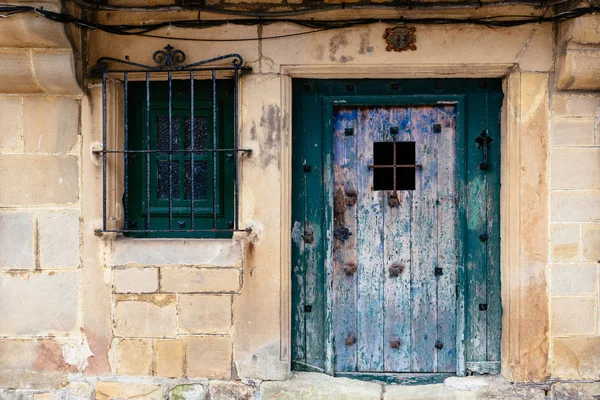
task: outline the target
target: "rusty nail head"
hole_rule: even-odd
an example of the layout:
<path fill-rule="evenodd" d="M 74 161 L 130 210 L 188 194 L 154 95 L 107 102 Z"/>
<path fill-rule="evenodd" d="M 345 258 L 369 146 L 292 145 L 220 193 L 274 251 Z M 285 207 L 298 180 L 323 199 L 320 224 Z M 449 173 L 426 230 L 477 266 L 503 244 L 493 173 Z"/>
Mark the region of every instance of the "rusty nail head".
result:
<path fill-rule="evenodd" d="M 397 340 L 390 342 L 390 344 L 391 348 L 396 349 L 397 349 L 401 346 L 401 342 L 398 340 Z"/>
<path fill-rule="evenodd" d="M 356 339 L 352 334 L 348 334 L 348 335 L 345 340 L 346 347 L 347 346 L 351 346 L 355 344 L 356 343 Z"/>

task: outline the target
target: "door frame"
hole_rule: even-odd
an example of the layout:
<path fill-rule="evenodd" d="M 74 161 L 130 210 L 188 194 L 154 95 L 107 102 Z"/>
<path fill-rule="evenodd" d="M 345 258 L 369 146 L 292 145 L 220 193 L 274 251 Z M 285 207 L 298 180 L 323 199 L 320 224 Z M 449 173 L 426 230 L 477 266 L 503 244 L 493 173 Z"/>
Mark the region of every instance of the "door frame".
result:
<path fill-rule="evenodd" d="M 421 106 L 456 105 L 457 203 L 457 233 L 458 257 L 456 276 L 458 289 L 456 299 L 456 375 L 464 376 L 466 372 L 466 347 L 464 342 L 466 322 L 465 297 L 465 257 L 464 246 L 465 242 L 466 210 L 465 204 L 466 192 L 466 168 L 467 156 L 465 147 L 467 134 L 465 116 L 465 103 L 466 95 L 411 95 L 401 94 L 393 95 L 324 96 L 323 132 L 333 132 L 334 106 Z M 326 240 L 324 244 L 325 250 L 324 260 L 325 274 L 324 288 L 326 305 L 325 310 L 325 372 L 331 375 L 356 377 L 374 375 L 385 377 L 384 373 L 335 373 L 335 351 L 333 321 L 334 306 L 333 301 L 334 295 L 332 286 L 334 262 L 333 254 L 334 248 L 334 240 Z M 324 220 L 326 224 L 326 233 L 324 237 L 331 238 L 334 227 L 334 190 L 333 135 L 324 134 L 322 146 L 324 165 L 323 170 L 324 182 L 328 182 L 324 188 Z M 433 378 L 435 374 L 442 380 L 450 374 L 426 373 Z M 417 376 L 426 374 L 410 373 L 397 373 L 403 375 L 412 375 L 411 382 Z M 431 382 L 431 379 L 416 379 L 421 383 Z M 388 374 L 388 381 L 398 381 Z M 463 185 L 458 184 L 462 181 Z"/>

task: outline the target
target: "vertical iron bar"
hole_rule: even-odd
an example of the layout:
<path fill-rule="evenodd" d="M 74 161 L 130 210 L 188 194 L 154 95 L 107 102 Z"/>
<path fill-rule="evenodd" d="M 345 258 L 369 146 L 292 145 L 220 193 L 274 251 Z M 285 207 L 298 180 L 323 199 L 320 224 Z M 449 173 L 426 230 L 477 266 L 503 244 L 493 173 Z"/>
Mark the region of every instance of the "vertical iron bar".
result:
<path fill-rule="evenodd" d="M 172 139 L 173 141 L 172 134 L 172 73 L 170 70 L 168 73 L 168 102 L 169 134 L 169 214 L 168 229 L 172 231 L 172 220 L 173 216 L 172 201 L 173 184 L 172 179 Z"/>
<path fill-rule="evenodd" d="M 106 72 L 103 72 L 102 77 L 102 131 L 103 151 L 102 155 L 103 159 L 103 231 L 107 231 L 107 191 L 106 180 L 107 164 L 106 155 L 105 151 L 107 150 L 107 138 L 106 119 L 107 121 L 106 112 Z"/>
<path fill-rule="evenodd" d="M 128 162 L 128 142 L 129 138 L 128 119 L 128 74 L 126 71 L 124 74 L 124 200 L 123 198 L 124 206 L 124 226 L 125 230 L 129 229 L 128 211 L 129 197 L 129 193 L 128 189 L 129 185 L 128 168 L 129 167 Z"/>
<path fill-rule="evenodd" d="M 216 206 L 217 198 L 217 152 L 213 150 L 213 229 L 217 230 L 217 210 Z M 216 70 L 212 69 L 212 78 L 213 100 L 213 149 L 216 150 L 217 148 L 217 134 L 216 125 L 217 121 L 216 104 Z"/>
<path fill-rule="evenodd" d="M 394 198 L 397 198 L 397 177 L 396 179 L 397 172 L 396 151 L 397 151 L 396 146 L 397 144 L 396 135 L 393 135 L 393 194 Z"/>
<path fill-rule="evenodd" d="M 150 150 L 151 146 L 150 139 L 150 73 L 146 71 L 146 150 Z M 150 151 L 146 155 L 146 230 L 150 230 Z"/>
<path fill-rule="evenodd" d="M 194 158 L 196 153 L 194 153 L 195 147 L 194 134 L 195 136 L 195 126 L 194 103 L 194 71 L 190 71 L 190 82 L 191 104 L 191 114 L 190 121 L 191 133 L 190 131 L 191 139 L 191 148 L 192 152 L 190 153 L 191 157 L 190 165 L 191 173 L 191 198 L 190 202 L 191 224 L 191 229 L 194 230 L 195 228 L 195 212 L 194 208 L 195 194 L 195 179 Z"/>
<path fill-rule="evenodd" d="M 234 72 L 234 150 L 235 148 L 234 157 L 234 186 L 235 184 L 234 192 L 235 190 L 234 197 L 235 201 L 234 210 L 234 229 L 237 230 L 239 223 L 239 195 L 238 190 L 239 186 L 238 179 L 239 181 L 238 166 L 238 156 L 239 152 L 237 151 L 239 146 L 238 139 L 238 84 L 239 78 L 238 71 L 239 71 L 237 67 L 235 67 Z"/>

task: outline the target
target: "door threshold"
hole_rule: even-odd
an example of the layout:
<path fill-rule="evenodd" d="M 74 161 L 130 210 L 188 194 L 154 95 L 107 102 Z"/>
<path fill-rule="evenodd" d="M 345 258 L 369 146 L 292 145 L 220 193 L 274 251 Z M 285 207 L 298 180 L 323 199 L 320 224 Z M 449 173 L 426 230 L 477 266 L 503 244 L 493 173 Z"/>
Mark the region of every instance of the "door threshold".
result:
<path fill-rule="evenodd" d="M 388 384 L 411 385 L 422 385 L 443 383 L 446 378 L 457 375 L 454 373 L 385 373 L 363 372 L 336 372 L 334 376 L 368 381 L 376 381 Z"/>

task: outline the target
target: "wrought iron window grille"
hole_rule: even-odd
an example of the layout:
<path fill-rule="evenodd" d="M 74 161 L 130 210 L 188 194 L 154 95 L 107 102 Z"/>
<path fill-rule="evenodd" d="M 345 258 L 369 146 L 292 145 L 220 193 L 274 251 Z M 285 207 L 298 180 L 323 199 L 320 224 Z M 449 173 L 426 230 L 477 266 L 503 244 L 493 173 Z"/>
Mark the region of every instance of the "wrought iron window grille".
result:
<path fill-rule="evenodd" d="M 103 216 L 102 229 L 96 229 L 96 233 L 152 233 L 159 234 L 163 233 L 228 232 L 244 231 L 249 232 L 251 228 L 239 229 L 239 165 L 241 156 L 250 154 L 252 150 L 238 147 L 238 114 L 239 78 L 242 72 L 250 69 L 243 66 L 243 58 L 238 54 L 229 54 L 196 62 L 185 64 L 186 56 L 183 52 L 168 45 L 163 49 L 157 50 L 152 54 L 152 59 L 156 65 L 147 65 L 130 61 L 127 56 L 125 60 L 109 57 L 98 58 L 93 72 L 102 77 L 102 148 L 92 150 L 96 156 L 101 157 L 103 188 Z M 151 155 L 168 156 L 168 229 L 152 229 L 150 166 Z M 168 149 L 151 146 L 150 111 L 150 86 L 156 75 L 168 84 Z M 197 197 L 196 191 L 195 154 L 208 154 L 212 159 L 212 227 L 208 229 L 198 229 L 195 201 Z M 107 227 L 107 159 L 109 155 L 122 155 L 124 173 L 123 186 L 123 229 Z M 184 149 L 173 149 L 173 82 L 176 77 L 178 82 L 183 78 L 189 80 L 190 89 L 189 112 L 191 124 L 189 123 L 191 145 Z M 195 145 L 195 92 L 194 85 L 198 77 L 208 77 L 212 85 L 212 145 L 200 146 Z M 217 73 L 233 80 L 233 148 L 219 148 L 217 140 Z M 185 221 L 178 220 L 174 224 L 173 203 L 175 183 L 173 179 L 173 156 L 182 153 L 188 155 L 191 164 L 189 214 L 185 216 L 190 222 L 189 228 L 180 229 L 186 225 Z M 107 128 L 107 80 L 112 79 L 122 80 L 123 88 L 123 149 L 108 149 Z M 145 149 L 129 149 L 130 126 L 129 115 L 129 86 L 133 75 L 140 81 L 145 82 Z M 233 191 L 234 201 L 232 221 L 227 221 L 225 229 L 217 225 L 217 158 L 225 154 L 228 160 L 234 162 Z M 129 214 L 130 189 L 128 179 L 131 159 L 139 156 L 145 157 L 145 226 L 141 229 L 134 223 L 130 223 Z M 231 65 L 224 64 L 227 60 Z"/>

